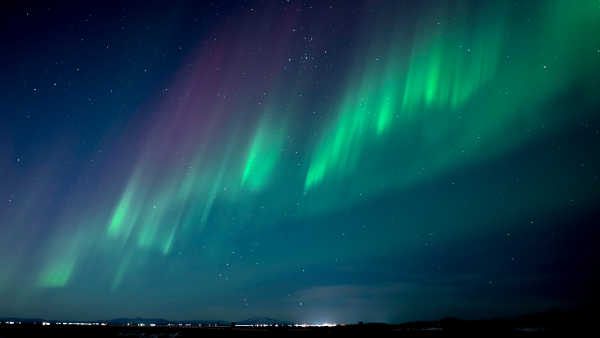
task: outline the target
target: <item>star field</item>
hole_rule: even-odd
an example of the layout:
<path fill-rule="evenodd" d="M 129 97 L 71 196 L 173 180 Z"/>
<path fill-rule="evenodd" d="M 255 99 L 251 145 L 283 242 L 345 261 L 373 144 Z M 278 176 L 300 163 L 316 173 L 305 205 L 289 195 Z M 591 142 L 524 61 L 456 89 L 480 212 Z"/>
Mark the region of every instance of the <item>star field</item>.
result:
<path fill-rule="evenodd" d="M 596 249 L 600 164 L 600 4 L 596 0 L 518 1 L 289 1 L 104 3 L 7 6 L 3 12 L 1 70 L 0 141 L 0 316 L 87 319 L 134 317 L 238 320 L 260 316 L 312 322 L 402 321 L 436 319 L 446 316 L 473 318 L 516 315 L 587 305 L 596 297 L 593 267 L 599 263 Z"/>

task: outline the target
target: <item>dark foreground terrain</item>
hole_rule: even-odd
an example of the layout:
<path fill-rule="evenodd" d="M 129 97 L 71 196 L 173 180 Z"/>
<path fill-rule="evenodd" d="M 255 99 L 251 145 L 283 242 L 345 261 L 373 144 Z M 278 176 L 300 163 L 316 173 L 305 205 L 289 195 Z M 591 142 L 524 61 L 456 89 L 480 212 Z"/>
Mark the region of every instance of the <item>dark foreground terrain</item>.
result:
<path fill-rule="evenodd" d="M 56 326 L 26 325 L 0 326 L 0 337 L 322 337 L 421 337 L 564 337 L 577 336 L 581 333 L 586 332 L 575 328 L 571 330 L 560 328 L 513 328 L 497 326 L 476 325 L 471 327 L 438 328 L 440 327 L 420 328 L 390 325 L 360 325 L 329 327 L 309 327 L 305 328 L 297 327 L 269 327 L 263 328 L 253 327 L 146 327 L 108 326 L 104 327 Z"/>
<path fill-rule="evenodd" d="M 371 338 L 384 337 L 578 337 L 594 335 L 595 311 L 586 308 L 581 310 L 556 312 L 524 316 L 511 319 L 485 320 L 464 320 L 448 318 L 437 321 L 421 321 L 394 325 L 375 323 L 363 323 L 330 327 L 300 327 L 284 324 L 262 327 L 242 326 L 232 323 L 228 325 L 222 321 L 217 324 L 196 321 L 190 324 L 174 323 L 157 320 L 160 324 L 151 328 L 146 320 L 140 318 L 113 320 L 93 325 L 62 325 L 56 321 L 45 323 L 38 319 L 32 319 L 19 321 L 15 318 L 10 319 L 6 318 L 0 322 L 0 338 L 7 337 L 322 337 L 367 337 Z"/>

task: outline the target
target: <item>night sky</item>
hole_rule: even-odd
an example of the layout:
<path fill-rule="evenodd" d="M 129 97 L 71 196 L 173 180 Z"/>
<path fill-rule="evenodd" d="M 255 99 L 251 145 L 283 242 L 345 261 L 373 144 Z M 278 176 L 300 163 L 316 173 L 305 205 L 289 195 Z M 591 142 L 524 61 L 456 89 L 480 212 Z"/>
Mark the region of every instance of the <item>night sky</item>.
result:
<path fill-rule="evenodd" d="M 405 321 L 446 317 L 477 318 L 504 317 L 583 306 L 598 301 L 600 168 L 600 2 L 596 0 L 512 1 L 262 1 L 48 2 L 40 5 L 2 4 L 0 32 L 0 316 L 90 320 L 123 317 L 238 320 L 262 316 L 301 322 Z"/>

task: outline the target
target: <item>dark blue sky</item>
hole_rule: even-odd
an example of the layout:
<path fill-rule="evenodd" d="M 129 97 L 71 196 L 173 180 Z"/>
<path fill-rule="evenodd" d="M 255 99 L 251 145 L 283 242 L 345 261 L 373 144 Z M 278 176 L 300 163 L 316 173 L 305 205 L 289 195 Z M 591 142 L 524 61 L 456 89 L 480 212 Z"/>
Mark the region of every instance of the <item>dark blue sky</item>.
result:
<path fill-rule="evenodd" d="M 453 317 L 476 318 L 503 317 L 584 306 L 597 300 L 597 205 L 600 189 L 600 95 L 600 12 L 596 1 L 510 1 L 485 4 L 475 1 L 287 1 L 176 2 L 4 4 L 1 16 L 0 109 L 0 316 L 88 319 L 131 317 L 240 320 L 260 315 L 301 322 L 410 321 Z"/>

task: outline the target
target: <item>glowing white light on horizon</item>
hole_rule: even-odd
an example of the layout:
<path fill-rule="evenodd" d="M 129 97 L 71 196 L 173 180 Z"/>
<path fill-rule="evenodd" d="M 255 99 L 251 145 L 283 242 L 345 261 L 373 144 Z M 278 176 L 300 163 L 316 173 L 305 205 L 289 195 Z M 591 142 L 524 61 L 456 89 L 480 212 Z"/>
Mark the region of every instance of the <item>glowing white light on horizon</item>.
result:
<path fill-rule="evenodd" d="M 337 326 L 337 323 L 336 323 L 322 322 L 324 323 L 312 324 L 304 323 L 298 324 L 294 324 L 295 327 L 333 327 Z"/>

